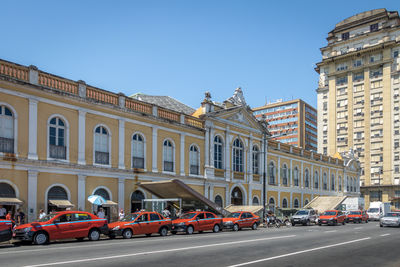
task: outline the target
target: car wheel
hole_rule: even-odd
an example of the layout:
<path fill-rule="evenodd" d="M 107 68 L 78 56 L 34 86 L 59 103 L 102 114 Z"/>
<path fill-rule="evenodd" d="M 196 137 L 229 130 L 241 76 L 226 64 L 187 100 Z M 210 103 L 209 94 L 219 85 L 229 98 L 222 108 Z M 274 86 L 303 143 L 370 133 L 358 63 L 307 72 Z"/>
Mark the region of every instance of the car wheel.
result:
<path fill-rule="evenodd" d="M 131 229 L 125 229 L 122 234 L 122 235 L 124 239 L 128 239 L 132 238 L 132 236 L 133 234 Z"/>
<path fill-rule="evenodd" d="M 100 232 L 96 229 L 91 230 L 89 233 L 89 237 L 88 235 L 89 240 L 94 241 L 96 241 L 100 239 Z"/>
<path fill-rule="evenodd" d="M 234 224 L 233 227 L 233 231 L 238 231 L 239 229 L 239 228 L 238 224 Z"/>
<path fill-rule="evenodd" d="M 44 232 L 40 232 L 38 233 L 34 236 L 34 240 L 33 238 L 35 244 L 38 245 L 43 245 L 47 243 L 48 243 L 48 235 Z"/>
<path fill-rule="evenodd" d="M 215 233 L 216 233 L 220 231 L 220 227 L 217 223 L 215 226 L 214 224 L 213 231 Z"/>
<path fill-rule="evenodd" d="M 78 240 L 76 241 L 82 242 L 84 239 L 84 237 L 75 238 Z"/>
<path fill-rule="evenodd" d="M 164 227 L 160 229 L 160 235 L 162 236 L 166 236 L 168 233 L 168 229 Z"/>
<path fill-rule="evenodd" d="M 252 230 L 257 230 L 257 224 L 255 223 L 253 223 L 252 228 L 251 226 Z"/>
<path fill-rule="evenodd" d="M 190 235 L 193 234 L 194 230 L 193 226 L 188 226 L 186 230 L 186 233 Z"/>

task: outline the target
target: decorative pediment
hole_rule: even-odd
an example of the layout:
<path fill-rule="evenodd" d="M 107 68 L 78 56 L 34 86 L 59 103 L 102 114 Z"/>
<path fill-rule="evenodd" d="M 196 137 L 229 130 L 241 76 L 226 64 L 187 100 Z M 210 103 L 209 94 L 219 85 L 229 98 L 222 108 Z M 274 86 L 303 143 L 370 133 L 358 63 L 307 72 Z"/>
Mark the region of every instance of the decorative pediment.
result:
<path fill-rule="evenodd" d="M 252 126 L 248 119 L 246 117 L 240 109 L 238 112 L 234 114 L 227 118 L 227 120 L 234 121 L 238 123 L 243 124 L 248 126 Z"/>

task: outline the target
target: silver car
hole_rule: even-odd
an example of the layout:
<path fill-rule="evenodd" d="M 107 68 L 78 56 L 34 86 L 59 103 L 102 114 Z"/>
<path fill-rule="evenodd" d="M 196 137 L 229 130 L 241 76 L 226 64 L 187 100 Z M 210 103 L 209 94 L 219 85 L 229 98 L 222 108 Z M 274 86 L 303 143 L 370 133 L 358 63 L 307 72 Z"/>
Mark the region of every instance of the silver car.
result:
<path fill-rule="evenodd" d="M 400 227 L 400 212 L 390 212 L 381 218 L 380 219 L 380 227 L 387 226 L 393 226 Z"/>

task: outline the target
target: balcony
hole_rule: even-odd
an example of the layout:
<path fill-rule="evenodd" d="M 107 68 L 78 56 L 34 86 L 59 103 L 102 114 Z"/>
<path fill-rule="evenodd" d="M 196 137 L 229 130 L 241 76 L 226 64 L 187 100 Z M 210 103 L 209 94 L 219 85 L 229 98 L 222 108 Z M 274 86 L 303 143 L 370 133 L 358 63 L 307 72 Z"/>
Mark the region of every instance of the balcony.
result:
<path fill-rule="evenodd" d="M 109 154 L 110 153 L 106 152 L 95 151 L 95 163 L 98 164 L 107 165 L 111 164 L 109 162 Z"/>
<path fill-rule="evenodd" d="M 0 152 L 7 153 L 14 153 L 14 139 L 7 138 L 1 137 L 0 138 Z"/>
<path fill-rule="evenodd" d="M 65 160 L 66 158 L 66 147 L 64 146 L 50 145 L 49 150 L 49 154 L 50 158 L 55 159 L 61 159 Z"/>
<path fill-rule="evenodd" d="M 244 173 L 242 172 L 234 172 L 233 174 L 233 178 L 239 180 L 244 180 Z"/>
<path fill-rule="evenodd" d="M 214 176 L 217 177 L 221 177 L 221 178 L 225 177 L 225 170 L 223 169 L 216 169 L 218 168 L 214 169 Z"/>

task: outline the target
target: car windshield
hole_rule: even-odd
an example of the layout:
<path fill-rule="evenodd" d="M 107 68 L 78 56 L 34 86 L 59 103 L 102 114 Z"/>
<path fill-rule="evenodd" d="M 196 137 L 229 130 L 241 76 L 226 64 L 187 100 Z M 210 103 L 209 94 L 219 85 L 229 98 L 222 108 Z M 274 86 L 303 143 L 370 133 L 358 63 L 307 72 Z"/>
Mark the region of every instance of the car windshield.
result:
<path fill-rule="evenodd" d="M 49 214 L 38 220 L 36 221 L 39 222 L 44 222 L 48 221 L 52 219 L 59 214 L 52 213 L 50 214 Z"/>
<path fill-rule="evenodd" d="M 371 208 L 367 210 L 369 211 L 368 212 L 374 213 L 379 212 L 379 209 L 377 208 Z"/>
<path fill-rule="evenodd" d="M 400 217 L 400 213 L 387 213 L 386 217 Z"/>
<path fill-rule="evenodd" d="M 334 211 L 327 211 L 322 214 L 324 215 L 336 215 L 336 212 Z"/>
<path fill-rule="evenodd" d="M 194 217 L 195 217 L 196 213 L 185 213 L 187 214 L 182 214 L 184 215 L 180 216 L 180 219 L 190 219 Z"/>
<path fill-rule="evenodd" d="M 140 214 L 138 213 L 132 213 L 134 214 L 129 214 L 125 216 L 125 217 L 120 220 L 121 221 L 127 222 L 128 221 L 132 221 L 136 219 Z"/>
<path fill-rule="evenodd" d="M 304 210 L 300 210 L 296 212 L 295 215 L 308 215 L 308 211 Z"/>
<path fill-rule="evenodd" d="M 351 211 L 350 214 L 353 215 L 359 215 L 362 213 L 358 211 Z"/>
<path fill-rule="evenodd" d="M 228 217 L 233 218 L 239 218 L 240 214 L 239 212 L 233 212 L 235 213 L 231 213 Z"/>

